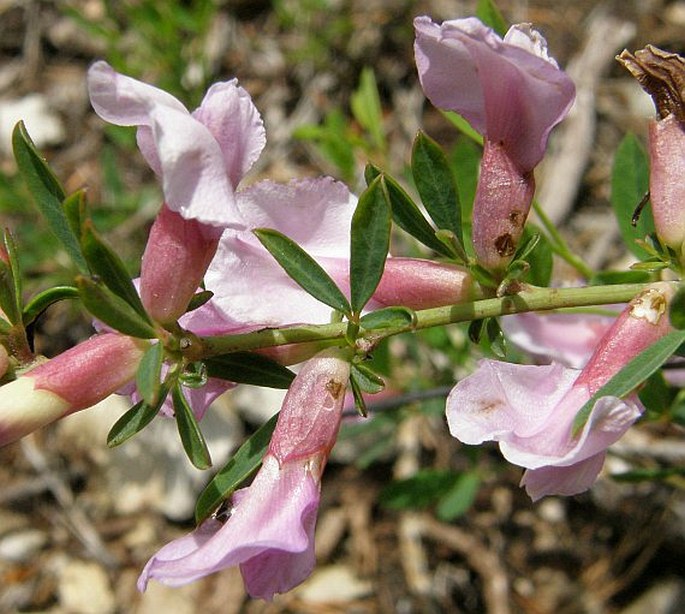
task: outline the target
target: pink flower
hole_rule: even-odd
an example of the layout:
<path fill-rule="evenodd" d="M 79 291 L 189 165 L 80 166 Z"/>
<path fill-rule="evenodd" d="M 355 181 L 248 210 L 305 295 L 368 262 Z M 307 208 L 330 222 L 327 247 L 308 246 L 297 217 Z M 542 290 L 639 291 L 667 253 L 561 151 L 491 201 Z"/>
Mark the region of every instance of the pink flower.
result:
<path fill-rule="evenodd" d="M 47 424 L 77 411 L 90 407 L 118 390 L 133 379 L 147 344 L 138 340 L 115 333 L 104 333 L 96 335 L 59 355 L 39 365 L 10 383 L 0 387 L 0 445 L 5 445 Z"/>
<path fill-rule="evenodd" d="M 477 370 L 456 385 L 447 399 L 447 416 L 450 432 L 461 441 L 468 444 L 478 444 L 488 440 L 499 441 L 502 454 L 507 460 L 527 469 L 521 482 L 534 501 L 548 494 L 572 495 L 589 489 L 602 467 L 607 447 L 617 441 L 642 412 L 642 405 L 633 398 L 602 397 L 596 402 L 586 423 L 576 436 L 571 430 L 577 413 L 589 399 L 627 363 L 654 342 L 671 330 L 665 308 L 674 290 L 668 283 L 653 285 L 634 299 L 603 337 L 584 370 L 570 369 L 556 363 L 545 366 L 516 365 L 489 360 L 481 361 Z"/>
<path fill-rule="evenodd" d="M 514 25 L 503 39 L 475 18 L 459 19 L 436 24 L 427 17 L 417 17 L 414 22 L 416 34 L 415 53 L 419 77 L 425 93 L 435 106 L 460 113 L 485 139 L 483 156 L 473 215 L 473 242 L 479 264 L 500 273 L 511 260 L 523 230 L 535 189 L 532 171 L 543 157 L 551 129 L 565 117 L 574 99 L 575 89 L 571 81 L 548 54 L 545 39 L 528 24 Z"/>
<path fill-rule="evenodd" d="M 260 155 L 265 143 L 265 133 L 262 121 L 248 94 L 235 80 L 214 84 L 208 91 L 200 107 L 191 113 L 173 96 L 154 87 L 117 73 L 106 62 L 95 62 L 88 71 L 88 87 L 94 109 L 105 120 L 118 125 L 138 127 L 137 137 L 140 150 L 162 182 L 165 203 L 152 228 L 143 259 L 141 275 L 141 298 L 152 318 L 164 324 L 172 323 L 185 312 L 189 302 L 201 282 L 217 247 L 221 231 L 226 228 L 246 228 L 236 204 L 235 188 Z"/>
<path fill-rule="evenodd" d="M 348 362 L 340 357 L 340 350 L 325 350 L 306 363 L 294 381 L 285 398 L 273 436 L 260 470 L 250 486 L 235 493 L 229 517 L 223 522 L 215 517 L 205 521 L 194 532 L 163 547 L 145 566 L 138 583 L 139 589 L 144 591 L 151 577 L 171 586 L 187 583 L 230 566 L 239 565 L 248 591 L 252 596 L 270 600 L 274 594 L 288 591 L 308 577 L 314 566 L 314 531 L 320 496 L 320 481 L 328 456 L 337 436 L 350 367 Z"/>

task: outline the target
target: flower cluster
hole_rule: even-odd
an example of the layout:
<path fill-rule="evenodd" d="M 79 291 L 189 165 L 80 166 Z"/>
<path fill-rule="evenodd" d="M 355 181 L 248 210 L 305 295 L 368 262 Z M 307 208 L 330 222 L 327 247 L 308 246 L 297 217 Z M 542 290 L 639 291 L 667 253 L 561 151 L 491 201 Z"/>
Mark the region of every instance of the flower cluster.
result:
<path fill-rule="evenodd" d="M 7 444 L 47 424 L 92 405 L 115 392 L 130 394 L 145 411 L 170 415 L 189 406 L 190 421 L 201 419 L 214 397 L 241 381 L 218 368 L 237 356 L 236 339 L 252 336 L 257 358 L 291 382 L 272 435 L 249 487 L 225 493 L 223 505 L 193 532 L 164 546 L 146 565 L 137 584 L 143 592 L 151 578 L 175 587 L 231 566 L 239 566 L 250 595 L 268 600 L 305 580 L 315 566 L 314 538 L 322 475 L 339 430 L 348 385 L 363 412 L 362 392 L 379 391 L 381 378 L 362 364 L 381 338 L 420 328 L 419 323 L 443 316 L 448 323 L 528 310 L 525 292 L 540 291 L 519 279 L 529 264 L 515 261 L 535 190 L 534 170 L 544 156 L 551 130 L 565 117 L 574 100 L 575 86 L 548 53 L 545 39 L 528 24 L 514 25 L 503 38 L 474 17 L 435 24 L 428 16 L 414 20 L 417 73 L 427 98 L 438 108 L 461 114 L 484 140 L 471 223 L 472 256 L 440 226 L 436 234 L 412 200 L 389 175 L 369 170 L 367 191 L 359 199 L 343 184 L 330 177 L 296 179 L 285 184 L 247 179 L 266 145 L 265 126 L 251 98 L 235 79 L 214 84 L 192 113 L 172 95 L 120 73 L 100 60 L 87 72 L 91 106 L 103 120 L 121 126 L 136 126 L 139 150 L 160 181 L 163 201 L 150 229 L 138 280 L 122 279 L 115 257 L 99 246 L 95 250 L 107 265 L 91 272 L 90 285 L 99 288 L 101 272 L 112 273 L 113 316 L 94 323 L 98 334 L 50 360 L 33 359 L 28 342 L 14 343 L 25 331 L 16 284 L 10 283 L 16 267 L 11 253 L 0 247 L 0 378 L 0 445 Z M 538 358 L 554 358 L 550 365 L 524 365 L 485 359 L 453 388 L 445 405 L 450 434 L 468 445 L 496 441 L 507 460 L 526 469 L 521 482 L 533 500 L 551 494 L 574 495 L 590 488 L 601 470 L 607 450 L 645 411 L 635 394 L 612 396 L 602 390 L 630 361 L 674 331 L 667 313 L 675 292 L 673 283 L 653 280 L 619 300 L 630 303 L 612 315 L 522 314 L 501 324 L 514 343 Z M 655 97 L 660 118 L 650 127 L 651 195 L 657 236 L 682 267 L 685 241 L 683 59 L 650 47 L 620 59 Z M 434 245 L 455 256 L 451 261 L 387 255 L 391 216 Z M 309 325 L 311 336 L 293 341 L 286 332 Z M 263 341 L 272 328 L 285 336 L 272 343 Z M 296 377 L 281 365 L 304 362 Z M 277 248 L 262 240 L 265 229 L 278 241 Z M 119 314 L 139 324 L 117 327 Z M 493 315 L 484 311 L 499 299 L 501 310 Z M 82 223 L 80 210 L 68 220 L 73 227 Z M 334 335 L 321 333 L 326 325 L 338 326 Z M 174 409 L 163 404 L 171 389 Z M 96 300 L 112 300 L 103 291 Z M 211 346 L 216 338 L 229 344 Z"/>

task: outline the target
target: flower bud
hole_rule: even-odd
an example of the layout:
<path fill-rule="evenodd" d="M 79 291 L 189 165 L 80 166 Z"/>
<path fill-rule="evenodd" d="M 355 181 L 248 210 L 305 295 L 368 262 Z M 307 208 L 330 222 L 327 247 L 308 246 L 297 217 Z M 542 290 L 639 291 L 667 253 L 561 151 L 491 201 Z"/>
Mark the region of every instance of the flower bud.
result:
<path fill-rule="evenodd" d="M 143 342 L 115 333 L 103 333 L 89 339 L 50 360 L 39 365 L 10 383 L 0 387 L 0 445 L 6 445 L 51 422 L 97 403 L 116 391 L 134 378 L 138 364 L 144 352 L 145 346 Z"/>

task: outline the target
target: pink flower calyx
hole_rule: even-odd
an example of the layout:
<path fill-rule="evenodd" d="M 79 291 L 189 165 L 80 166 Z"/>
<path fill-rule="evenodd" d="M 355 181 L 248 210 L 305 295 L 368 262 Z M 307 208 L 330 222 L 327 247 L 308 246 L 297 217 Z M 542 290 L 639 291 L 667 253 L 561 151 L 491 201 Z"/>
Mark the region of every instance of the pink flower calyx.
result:
<path fill-rule="evenodd" d="M 650 176 L 650 197 L 656 232 L 661 241 L 675 250 L 681 262 L 685 260 L 685 183 L 685 58 L 649 45 L 633 54 L 625 50 L 616 58 L 635 77 L 642 87 L 652 98 L 656 108 L 658 119 L 650 123 L 649 132 Z"/>

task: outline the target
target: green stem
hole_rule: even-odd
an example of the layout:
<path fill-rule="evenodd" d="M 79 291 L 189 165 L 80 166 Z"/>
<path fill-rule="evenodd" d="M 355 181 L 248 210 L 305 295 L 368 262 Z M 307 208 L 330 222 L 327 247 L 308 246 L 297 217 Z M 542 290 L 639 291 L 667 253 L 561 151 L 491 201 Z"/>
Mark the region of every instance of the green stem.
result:
<path fill-rule="evenodd" d="M 628 302 L 649 284 L 619 284 L 576 288 L 541 288 L 533 287 L 514 295 L 417 311 L 414 325 L 406 325 L 366 331 L 365 338 L 369 341 L 374 342 L 393 335 L 439 326 L 509 314 Z M 274 329 L 267 329 L 241 334 L 198 338 L 202 357 L 206 358 L 236 351 L 248 351 L 297 343 L 338 340 L 344 345 L 348 322 L 321 325 L 308 325 Z"/>
<path fill-rule="evenodd" d="M 577 270 L 584 278 L 589 279 L 593 277 L 594 271 L 579 257 L 570 250 L 566 242 L 560 234 L 555 226 L 548 217 L 538 202 L 533 200 L 532 206 L 540 221 L 551 240 L 551 244 L 554 251 L 562 258 Z"/>

